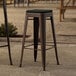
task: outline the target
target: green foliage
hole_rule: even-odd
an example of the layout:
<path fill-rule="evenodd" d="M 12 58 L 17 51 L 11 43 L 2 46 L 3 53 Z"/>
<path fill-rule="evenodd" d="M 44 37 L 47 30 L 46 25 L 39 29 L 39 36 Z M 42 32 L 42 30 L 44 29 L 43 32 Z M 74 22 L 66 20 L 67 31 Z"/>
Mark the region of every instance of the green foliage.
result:
<path fill-rule="evenodd" d="M 12 23 L 8 23 L 8 27 L 9 35 L 10 37 L 15 36 L 16 36 L 18 32 L 17 31 L 16 25 L 15 27 Z M 6 24 L 1 24 L 0 29 L 0 36 L 6 36 L 5 25 Z"/>

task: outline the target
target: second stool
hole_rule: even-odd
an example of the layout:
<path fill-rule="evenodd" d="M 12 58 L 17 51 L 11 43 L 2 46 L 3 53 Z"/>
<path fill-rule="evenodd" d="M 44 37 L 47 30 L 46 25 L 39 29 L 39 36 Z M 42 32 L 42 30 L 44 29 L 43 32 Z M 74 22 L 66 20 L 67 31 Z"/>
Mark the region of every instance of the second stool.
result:
<path fill-rule="evenodd" d="M 46 30 L 45 23 L 46 25 L 45 21 L 46 23 L 46 17 L 49 17 L 51 21 L 52 32 L 53 36 L 54 43 L 55 53 L 58 66 L 59 64 L 58 56 L 57 52 L 57 48 L 56 41 L 55 32 L 53 18 L 53 14 L 52 10 L 46 10 L 42 9 L 44 10 L 40 9 L 35 9 L 33 10 L 27 10 L 26 13 L 25 21 L 24 30 L 23 37 L 22 46 L 21 57 L 20 64 L 20 68 L 22 66 L 22 62 L 24 50 L 25 46 L 24 47 L 25 43 L 26 33 L 27 29 L 27 25 L 28 19 L 29 17 L 33 17 L 34 19 L 34 60 L 35 62 L 37 58 L 37 54 L 38 42 L 38 38 L 39 28 L 40 30 L 40 35 L 41 47 L 42 61 L 43 70 L 45 71 L 46 59 L 45 60 L 46 56 Z"/>

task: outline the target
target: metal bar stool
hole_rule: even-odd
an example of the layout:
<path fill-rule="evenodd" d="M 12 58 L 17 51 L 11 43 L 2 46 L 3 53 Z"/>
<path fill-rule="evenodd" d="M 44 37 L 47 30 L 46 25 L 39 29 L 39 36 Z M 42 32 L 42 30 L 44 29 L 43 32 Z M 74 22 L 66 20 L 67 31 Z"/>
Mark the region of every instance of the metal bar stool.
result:
<path fill-rule="evenodd" d="M 23 8 L 26 0 L 14 0 L 14 7 L 16 7 L 16 5 L 19 7 L 21 3 L 23 6 Z"/>
<path fill-rule="evenodd" d="M 8 51 L 9 55 L 10 65 L 12 65 L 12 61 L 10 48 L 10 44 L 9 37 L 8 24 L 7 15 L 6 4 L 6 0 L 3 0 L 3 9 L 4 13 L 5 25 L 5 29 L 7 41 L 7 45 L 4 45 L 0 46 L 1 47 L 8 47 Z"/>
<path fill-rule="evenodd" d="M 17 4 L 19 8 L 20 0 L 14 0 L 14 8 L 16 5 Z"/>
<path fill-rule="evenodd" d="M 22 66 L 22 62 L 24 50 L 25 46 L 24 47 L 25 43 L 26 33 L 27 29 L 27 25 L 28 19 L 29 17 L 33 17 L 34 19 L 34 61 L 36 61 L 37 57 L 37 53 L 38 43 L 38 39 L 39 27 L 40 29 L 40 35 L 41 47 L 42 61 L 43 70 L 45 71 L 46 59 L 45 60 L 46 56 L 46 26 L 45 28 L 46 17 L 50 17 L 52 29 L 53 38 L 54 42 L 55 52 L 57 63 L 59 66 L 59 61 L 57 52 L 57 48 L 56 41 L 55 32 L 53 18 L 53 14 L 52 10 L 44 10 L 40 9 L 42 10 L 36 9 L 32 10 L 27 10 L 26 13 L 25 21 L 24 30 L 23 37 L 22 46 L 21 55 L 20 64 L 20 68 Z"/>

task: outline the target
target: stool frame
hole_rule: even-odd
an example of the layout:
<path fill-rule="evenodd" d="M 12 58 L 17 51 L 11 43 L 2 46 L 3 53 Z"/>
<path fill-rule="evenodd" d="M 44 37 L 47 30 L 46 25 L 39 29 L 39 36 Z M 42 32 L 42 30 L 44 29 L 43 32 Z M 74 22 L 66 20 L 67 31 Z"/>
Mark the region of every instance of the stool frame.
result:
<path fill-rule="evenodd" d="M 46 13 L 31 13 L 26 11 L 25 23 L 24 28 L 23 38 L 22 45 L 21 57 L 20 62 L 20 68 L 22 66 L 22 62 L 25 45 L 24 47 L 25 43 L 25 42 L 27 27 L 27 23 L 28 17 L 34 17 L 34 60 L 36 63 L 37 55 L 38 41 L 38 37 L 39 29 L 40 27 L 40 35 L 41 47 L 42 61 L 43 70 L 45 71 L 46 61 L 46 28 L 45 24 L 46 20 L 45 22 L 46 18 L 46 17 L 50 17 L 52 29 L 53 37 L 54 42 L 55 52 L 57 63 L 59 66 L 59 62 L 57 50 L 56 40 L 55 33 L 54 24 L 53 17 L 53 13 L 52 12 Z"/>

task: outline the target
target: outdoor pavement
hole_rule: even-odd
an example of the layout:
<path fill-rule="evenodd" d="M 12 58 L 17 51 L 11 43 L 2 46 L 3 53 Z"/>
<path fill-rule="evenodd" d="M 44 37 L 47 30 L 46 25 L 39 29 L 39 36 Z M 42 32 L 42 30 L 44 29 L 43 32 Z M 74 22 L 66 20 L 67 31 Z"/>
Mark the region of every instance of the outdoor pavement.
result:
<path fill-rule="evenodd" d="M 56 34 L 57 41 L 58 53 L 60 64 L 61 65 L 57 65 L 56 62 L 55 57 L 54 48 L 51 49 L 46 51 L 46 72 L 42 71 L 41 56 L 41 51 L 38 51 L 38 57 L 37 62 L 34 62 L 33 57 L 33 46 L 29 47 L 31 48 L 31 50 L 27 49 L 25 49 L 23 60 L 23 66 L 21 68 L 19 67 L 21 52 L 21 46 L 22 38 L 10 38 L 11 50 L 13 63 L 12 67 L 10 64 L 9 66 L 8 52 L 7 48 L 0 48 L 0 76 L 76 76 L 76 10 L 67 10 L 65 14 L 65 20 L 62 22 L 59 21 L 59 9 L 50 7 L 50 6 L 47 7 L 49 8 L 45 7 L 43 9 L 52 9 L 54 14 L 52 15 L 54 15 L 54 19 Z M 35 8 L 34 6 L 29 8 L 15 8 L 12 6 L 8 7 L 7 9 L 8 13 L 8 22 L 10 22 L 14 24 L 18 29 L 18 33 L 22 35 L 23 29 L 25 14 L 26 9 L 31 9 Z M 46 34 L 47 34 L 46 38 L 48 39 L 46 40 L 52 42 L 50 43 L 51 45 L 53 41 L 52 40 L 52 36 L 50 26 L 50 21 L 47 20 L 47 27 L 46 25 L 47 30 Z M 31 41 L 33 40 L 32 27 L 33 29 L 32 24 L 33 26 L 32 21 L 31 19 L 28 24 L 28 28 L 27 35 L 29 35 L 31 36 L 25 39 L 27 40 L 31 40 Z M 0 24 L 3 23 L 4 19 L 3 18 L 3 12 L 1 7 L 0 10 Z M 1 45 L 6 43 L 4 38 L 1 38 L 0 41 L 1 41 L 0 44 Z M 39 8 L 40 9 L 42 9 L 43 8 Z M 40 49 L 40 46 L 39 47 Z"/>

